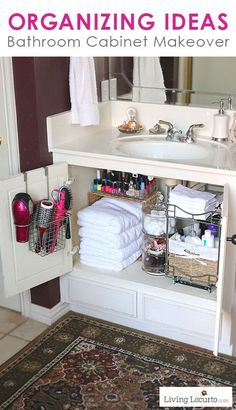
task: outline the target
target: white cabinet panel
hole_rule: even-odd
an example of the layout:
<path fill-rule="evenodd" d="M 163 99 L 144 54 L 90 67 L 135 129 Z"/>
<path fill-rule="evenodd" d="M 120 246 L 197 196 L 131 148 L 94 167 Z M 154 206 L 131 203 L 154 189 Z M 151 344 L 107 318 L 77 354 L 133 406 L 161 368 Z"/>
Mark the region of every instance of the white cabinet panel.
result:
<path fill-rule="evenodd" d="M 5 180 L 0 180 L 0 243 L 2 259 L 4 282 L 4 287 L 6 296 L 10 296 L 31 288 L 59 276 L 72 270 L 72 258 L 68 253 L 68 247 L 70 247 L 70 240 L 66 244 L 66 248 L 53 254 L 42 257 L 37 254 L 30 251 L 28 243 L 20 243 L 16 241 L 15 230 L 15 226 L 13 222 L 11 207 L 14 196 L 20 192 L 28 192 L 32 199 L 36 201 L 50 196 L 48 189 L 50 185 L 57 189 L 62 183 L 68 179 L 68 170 L 66 164 L 57 164 L 57 165 L 46 168 L 46 176 L 44 168 L 30 171 L 25 174 L 20 174 Z M 52 182 L 50 180 L 52 174 Z"/>
<path fill-rule="evenodd" d="M 81 279 L 76 280 L 70 279 L 69 282 L 69 294 L 70 302 L 78 304 L 82 304 L 90 307 L 105 311 L 113 311 L 117 313 L 132 317 L 137 317 L 136 298 L 136 292 L 134 291 L 109 285 L 96 282 L 88 281 Z"/>
<path fill-rule="evenodd" d="M 210 310 L 206 310 L 203 305 L 202 309 L 184 304 L 168 301 L 167 299 L 163 299 L 147 295 L 143 295 L 142 298 L 143 316 L 143 320 L 154 323 L 158 326 L 159 325 L 174 328 L 191 335 L 197 334 L 206 337 L 213 337 L 214 331 L 215 312 Z"/>

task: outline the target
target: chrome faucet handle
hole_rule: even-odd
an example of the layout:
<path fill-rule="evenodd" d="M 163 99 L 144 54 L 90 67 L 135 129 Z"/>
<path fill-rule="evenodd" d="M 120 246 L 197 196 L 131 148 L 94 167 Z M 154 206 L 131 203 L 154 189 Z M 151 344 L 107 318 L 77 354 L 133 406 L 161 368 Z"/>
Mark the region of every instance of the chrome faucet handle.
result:
<path fill-rule="evenodd" d="M 159 125 L 158 123 L 154 125 L 154 127 L 149 129 L 149 134 L 153 134 L 157 135 L 165 133 L 166 129 L 165 131 L 165 128 L 161 127 L 160 124 Z"/>
<path fill-rule="evenodd" d="M 164 125 L 168 125 L 168 130 L 169 130 L 174 128 L 173 124 L 167 121 L 161 120 L 159 120 L 159 124 Z"/>
<path fill-rule="evenodd" d="M 161 120 L 159 120 L 159 124 L 162 125 L 166 125 L 168 126 L 166 140 L 172 140 L 174 129 L 174 128 L 173 124 L 167 121 Z"/>
<path fill-rule="evenodd" d="M 194 129 L 197 128 L 203 128 L 205 125 L 201 123 L 197 124 L 194 124 L 190 125 L 186 133 L 186 141 L 187 143 L 191 143 L 195 142 L 194 137 Z"/>

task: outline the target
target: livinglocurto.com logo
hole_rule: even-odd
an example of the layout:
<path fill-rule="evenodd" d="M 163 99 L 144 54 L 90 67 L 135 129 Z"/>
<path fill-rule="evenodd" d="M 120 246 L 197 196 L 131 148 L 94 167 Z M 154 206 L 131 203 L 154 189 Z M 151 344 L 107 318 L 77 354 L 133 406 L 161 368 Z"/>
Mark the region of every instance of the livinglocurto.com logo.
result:
<path fill-rule="evenodd" d="M 212 387 L 205 386 L 201 387 L 160 387 L 160 403 L 159 403 L 161 407 L 194 407 L 218 407 L 222 408 L 226 407 L 232 407 L 232 387 Z"/>

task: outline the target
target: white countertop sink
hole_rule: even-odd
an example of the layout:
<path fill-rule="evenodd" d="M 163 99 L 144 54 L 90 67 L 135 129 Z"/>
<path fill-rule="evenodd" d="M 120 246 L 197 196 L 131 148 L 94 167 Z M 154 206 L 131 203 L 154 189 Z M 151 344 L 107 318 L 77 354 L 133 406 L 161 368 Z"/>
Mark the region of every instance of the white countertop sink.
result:
<path fill-rule="evenodd" d="M 175 162 L 180 163 L 207 166 L 213 166 L 213 162 L 216 167 L 230 168 L 230 151 L 226 145 L 202 138 L 193 143 L 166 141 L 165 137 L 145 134 L 145 135 L 126 136 L 113 139 L 112 144 L 113 153 L 130 157 L 140 158 L 144 158 L 161 161 Z"/>

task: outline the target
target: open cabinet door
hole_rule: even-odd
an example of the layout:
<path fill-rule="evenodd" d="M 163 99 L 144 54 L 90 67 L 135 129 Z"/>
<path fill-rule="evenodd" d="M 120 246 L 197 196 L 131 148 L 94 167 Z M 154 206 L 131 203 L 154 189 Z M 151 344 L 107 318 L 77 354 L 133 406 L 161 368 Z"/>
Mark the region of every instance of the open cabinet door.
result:
<path fill-rule="evenodd" d="M 20 243 L 16 241 L 15 228 L 12 215 L 12 200 L 17 193 L 26 192 L 30 195 L 33 201 L 38 201 L 51 196 L 51 190 L 62 186 L 68 179 L 68 166 L 64 163 L 60 163 L 44 168 L 38 169 L 14 176 L 4 180 L 0 180 L 0 244 L 4 282 L 5 296 L 11 296 L 36 286 L 59 276 L 72 270 L 71 239 L 65 241 L 65 248 L 57 252 L 49 254 L 43 257 L 29 250 L 29 243 Z"/>
<path fill-rule="evenodd" d="M 217 292 L 216 316 L 215 320 L 215 324 L 214 345 L 213 353 L 216 357 L 218 354 L 220 337 L 222 317 L 223 292 L 225 269 L 226 243 L 227 233 L 228 211 L 228 202 L 229 188 L 227 184 L 224 187 L 224 196 L 222 212 L 221 227 L 220 253 L 219 267 L 218 271 Z"/>

